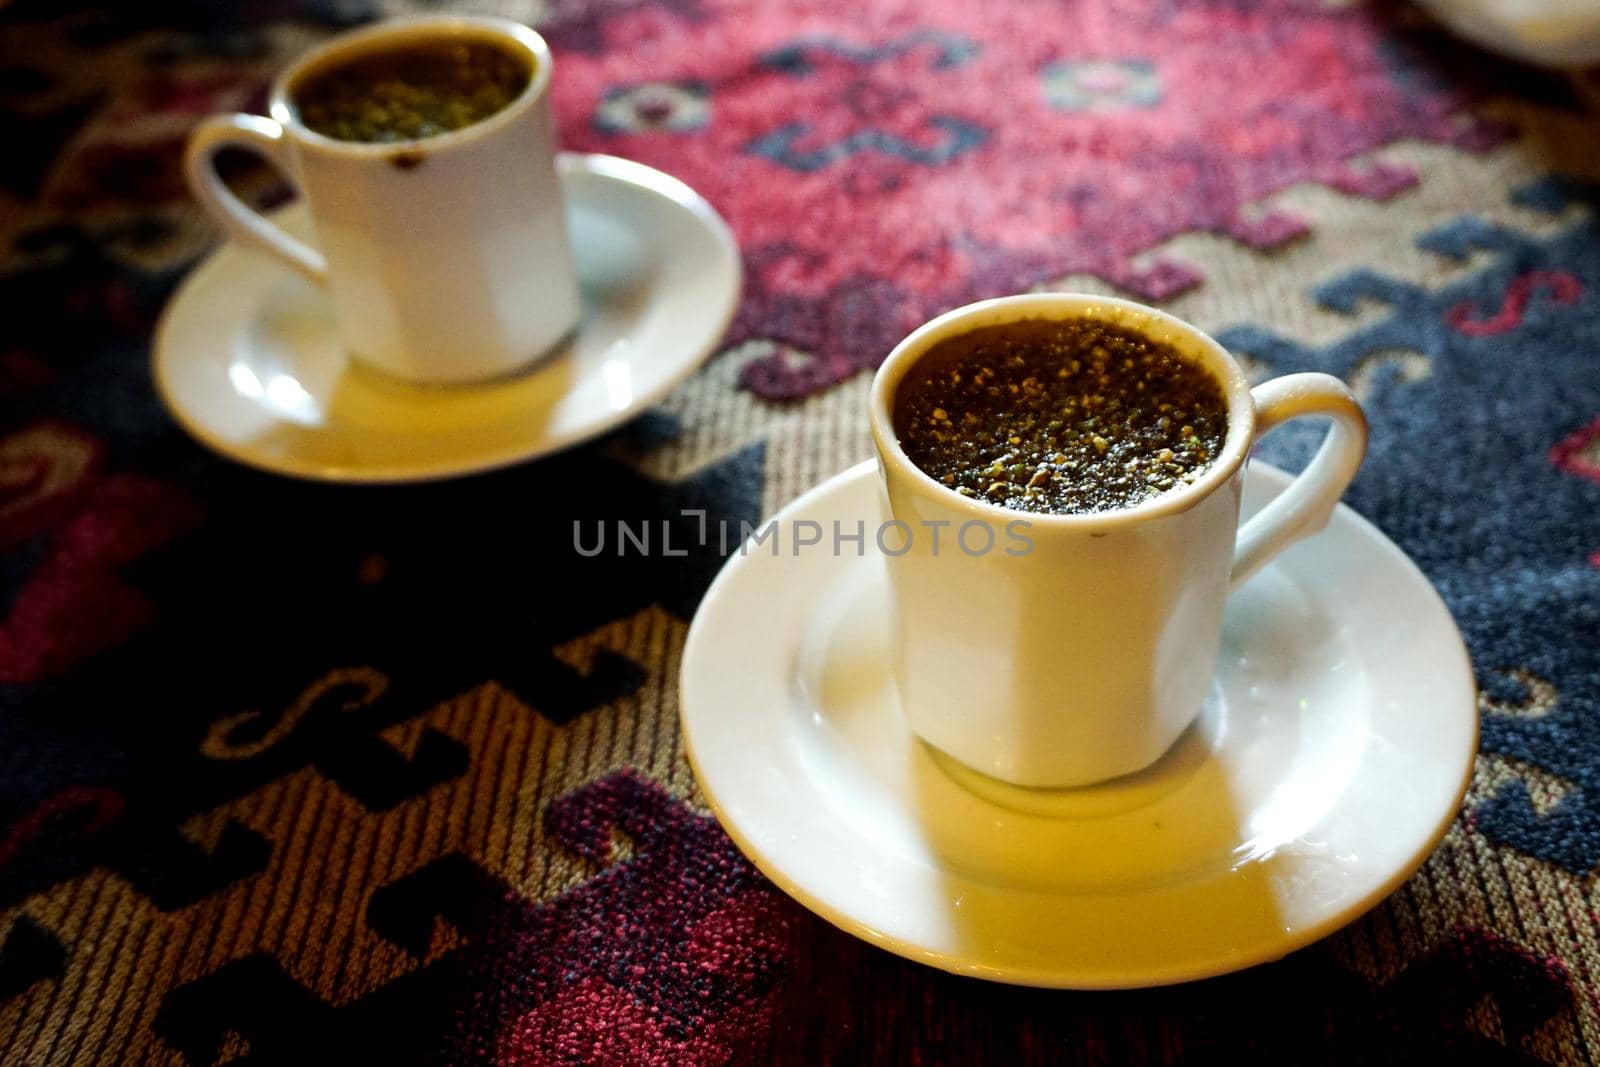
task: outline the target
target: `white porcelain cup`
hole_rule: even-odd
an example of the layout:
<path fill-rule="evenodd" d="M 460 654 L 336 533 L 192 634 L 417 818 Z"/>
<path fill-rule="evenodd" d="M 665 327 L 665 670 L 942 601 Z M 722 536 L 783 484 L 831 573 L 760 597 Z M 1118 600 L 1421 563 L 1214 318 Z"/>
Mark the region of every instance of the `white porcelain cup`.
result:
<path fill-rule="evenodd" d="M 240 114 L 212 118 L 195 129 L 187 146 L 186 173 L 194 194 L 234 240 L 269 254 L 328 291 L 343 344 L 352 356 L 391 375 L 414 382 L 461 383 L 509 374 L 532 362 L 566 336 L 579 320 L 580 303 L 555 165 L 555 127 L 549 98 L 553 68 L 549 48 L 537 33 L 508 19 L 468 16 L 432 16 L 389 20 L 336 38 L 302 57 L 275 81 L 270 100 L 271 118 Z M 306 128 L 297 115 L 293 93 L 304 77 L 367 53 L 424 41 L 478 39 L 524 56 L 533 71 L 528 85 L 508 106 L 478 122 L 445 134 L 407 142 L 376 144 L 339 141 Z M 215 172 L 214 156 L 228 146 L 263 154 L 288 176 L 310 207 L 315 248 L 290 235 L 234 197 Z"/>
<path fill-rule="evenodd" d="M 889 515 L 908 529 L 887 539 L 886 562 L 892 587 L 896 679 L 909 727 L 926 742 L 974 770 L 1012 784 L 1039 787 L 1075 787 L 1139 771 L 1159 758 L 1195 719 L 1212 685 L 1227 595 L 1286 546 L 1323 528 L 1363 459 L 1367 433 L 1363 411 L 1341 380 L 1315 372 L 1284 376 L 1251 389 L 1238 364 L 1210 336 L 1168 314 L 1124 300 L 1090 295 L 1040 294 L 990 300 L 951 311 L 920 327 L 896 347 L 878 371 L 872 388 L 870 418 Z M 1111 321 L 1173 346 L 1215 376 L 1227 402 L 1228 429 L 1223 450 L 1194 482 L 1127 509 L 1091 514 L 1032 514 L 961 496 L 914 466 L 898 442 L 892 419 L 897 388 L 931 346 L 946 338 L 1006 322 L 1085 318 Z M 1301 415 L 1330 416 L 1333 427 L 1310 464 L 1284 493 L 1242 527 L 1238 525 L 1244 471 L 1252 443 L 1274 426 Z"/>

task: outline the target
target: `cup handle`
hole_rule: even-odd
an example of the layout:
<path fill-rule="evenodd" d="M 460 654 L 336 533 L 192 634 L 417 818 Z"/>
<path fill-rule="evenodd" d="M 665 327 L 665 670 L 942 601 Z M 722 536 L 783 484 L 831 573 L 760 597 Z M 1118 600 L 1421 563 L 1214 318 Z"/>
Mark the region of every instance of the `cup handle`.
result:
<path fill-rule="evenodd" d="M 186 178 L 193 194 L 235 241 L 277 257 L 295 271 L 319 285 L 326 283 L 326 264 L 323 255 L 303 242 L 293 237 L 242 202 L 218 176 L 214 162 L 216 153 L 226 147 L 240 147 L 263 155 L 288 177 L 293 175 L 281 124 L 267 117 L 240 114 L 209 118 L 195 129 L 188 140 L 184 162 Z"/>
<path fill-rule="evenodd" d="M 1327 524 L 1337 503 L 1352 480 L 1366 453 L 1368 430 L 1364 412 L 1346 385 L 1336 377 L 1320 373 L 1300 373 L 1279 377 L 1254 388 L 1251 395 L 1256 409 L 1256 439 L 1285 421 L 1305 415 L 1330 416 L 1333 421 L 1329 433 L 1308 466 L 1288 488 L 1240 528 L 1237 535 L 1231 575 L 1231 589 L 1236 589 L 1287 546 L 1320 530 Z"/>

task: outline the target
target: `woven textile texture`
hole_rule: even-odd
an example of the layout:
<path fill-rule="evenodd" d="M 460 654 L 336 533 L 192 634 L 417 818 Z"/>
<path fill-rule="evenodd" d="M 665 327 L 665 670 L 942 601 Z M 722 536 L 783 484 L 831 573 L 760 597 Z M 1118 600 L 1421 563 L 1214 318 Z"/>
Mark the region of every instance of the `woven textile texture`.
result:
<path fill-rule="evenodd" d="M 557 54 L 556 106 L 566 147 L 632 157 L 685 179 L 725 213 L 744 249 L 746 295 L 727 342 L 698 375 L 621 432 L 546 461 L 444 485 L 358 490 L 290 483 L 230 465 L 192 444 L 158 406 L 148 372 L 150 337 L 164 300 L 217 235 L 186 197 L 177 165 L 186 131 L 212 111 L 261 110 L 272 74 L 307 45 L 372 18 L 451 5 L 400 0 L 152 0 L 140 4 L 13 0 L 0 11 L 0 1063 L 26 1065 L 331 1062 L 583 1065 L 1600 1063 L 1600 145 L 1600 77 L 1538 73 L 1466 48 L 1401 4 L 1335 0 L 486 0 L 467 6 L 535 24 Z M 1482 745 L 1465 811 L 1418 875 L 1354 926 L 1277 964 L 1180 988 L 1097 995 L 1021 990 L 954 978 L 860 944 L 795 906 L 750 867 L 708 815 L 681 752 L 675 686 L 687 623 L 721 559 L 576 555 L 570 520 L 666 524 L 755 520 L 871 452 L 863 415 L 870 370 L 910 326 L 973 298 L 1052 287 L 1131 295 L 1189 319 L 1234 349 L 1254 377 L 1314 368 L 1344 377 L 1369 407 L 1374 448 L 1348 499 L 1419 562 L 1461 623 L 1481 686 Z M 289 195 L 272 172 L 237 159 L 229 173 L 261 205 Z M 1265 457 L 1293 468 L 1315 441 L 1291 428 L 1267 442 Z"/>

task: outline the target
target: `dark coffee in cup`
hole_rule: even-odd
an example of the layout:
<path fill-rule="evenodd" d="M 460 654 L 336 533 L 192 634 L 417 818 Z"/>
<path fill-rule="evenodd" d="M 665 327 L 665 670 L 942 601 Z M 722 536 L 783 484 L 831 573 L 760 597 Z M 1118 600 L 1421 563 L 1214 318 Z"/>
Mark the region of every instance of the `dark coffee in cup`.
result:
<path fill-rule="evenodd" d="M 1062 320 L 1026 320 L 981 328 L 937 342 L 902 380 L 895 395 L 893 425 L 901 448 L 916 466 L 957 493 L 1030 513 L 1083 514 L 1130 508 L 1194 482 L 1220 453 L 1227 435 L 1227 408 L 1222 388 L 1213 375 L 1168 344 L 1116 323 L 1086 317 Z"/>
<path fill-rule="evenodd" d="M 443 37 L 368 51 L 304 73 L 289 91 L 300 120 L 313 131 L 339 140 L 372 143 L 392 143 L 419 140 L 457 130 L 487 118 L 505 108 L 525 90 L 534 75 L 527 57 L 485 38 Z"/>

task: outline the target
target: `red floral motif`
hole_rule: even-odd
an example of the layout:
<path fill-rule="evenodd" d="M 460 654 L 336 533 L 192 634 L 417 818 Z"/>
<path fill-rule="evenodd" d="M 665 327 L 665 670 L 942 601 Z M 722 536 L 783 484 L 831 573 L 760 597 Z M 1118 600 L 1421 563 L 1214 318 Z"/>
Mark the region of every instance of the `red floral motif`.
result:
<path fill-rule="evenodd" d="M 1537 295 L 1544 295 L 1550 303 L 1561 305 L 1573 304 L 1583 292 L 1582 281 L 1566 271 L 1534 270 L 1519 276 L 1510 284 L 1498 312 L 1487 318 L 1477 318 L 1478 309 L 1473 301 L 1465 301 L 1452 307 L 1446 314 L 1446 321 L 1461 334 L 1474 337 L 1496 335 L 1520 326 L 1530 301 Z"/>
<path fill-rule="evenodd" d="M 763 1036 L 771 1027 L 771 998 L 757 996 L 707 1012 L 686 1028 L 626 989 L 592 976 L 569 987 L 514 1022 L 502 1038 L 496 1059 L 503 1066 L 584 1062 L 595 1067 L 674 1067 L 679 1064 L 716 1065 L 738 1062 L 752 1036 Z M 785 938 L 796 920 L 790 908 L 763 887 L 746 890 L 692 928 L 682 952 L 690 964 L 681 980 L 691 988 L 713 979 L 758 988 L 770 959 L 780 958 L 788 948 Z M 640 964 L 636 981 L 644 982 L 648 968 Z"/>
<path fill-rule="evenodd" d="M 1549 456 L 1551 462 L 1560 470 L 1600 483 L 1600 417 L 1588 425 L 1570 434 L 1551 449 Z M 1600 569 L 1600 548 L 1588 555 L 1588 563 Z"/>
<path fill-rule="evenodd" d="M 4 869 L 36 841 L 46 836 L 55 824 L 76 815 L 81 819 L 81 824 L 64 828 L 64 833 L 81 838 L 91 837 L 113 824 L 120 816 L 125 805 L 125 797 L 111 786 L 92 784 L 78 784 L 61 789 L 47 797 L 27 813 L 10 824 L 0 836 L 0 870 Z"/>
<path fill-rule="evenodd" d="M 1177 4 L 1145 0 L 1116 5 L 999 6 L 979 0 L 953 0 L 934 9 L 910 0 L 887 0 L 868 9 L 809 0 L 782 6 L 726 0 L 716 5 L 716 47 L 695 39 L 705 28 L 648 6 L 610 20 L 605 54 L 562 53 L 555 97 L 569 147 L 624 154 L 677 174 L 705 193 L 733 224 L 748 258 L 747 299 L 732 340 L 763 336 L 813 356 L 809 365 L 776 358 L 748 366 L 745 383 L 769 397 L 800 396 L 877 363 L 904 332 L 941 309 L 978 297 L 1012 292 L 1069 272 L 1091 272 L 1149 298 L 1168 296 L 1198 280 L 1187 267 L 1159 261 L 1137 270 L 1129 258 L 1182 231 L 1216 230 L 1264 248 L 1295 237 L 1305 225 L 1289 215 L 1247 220 L 1241 208 L 1293 182 L 1313 179 L 1376 198 L 1391 195 L 1415 179 L 1401 167 L 1354 168 L 1347 161 L 1404 135 L 1483 148 L 1504 132 L 1459 113 L 1467 98 L 1397 43 L 1375 4 L 1348 10 L 1289 2 Z M 636 81 L 643 62 L 653 78 L 706 86 L 714 118 L 698 132 L 608 129 L 592 121 L 611 88 Z M 1086 108 L 1059 87 L 1063 62 L 1105 61 L 1137 73 L 1145 90 L 1130 108 Z"/>
<path fill-rule="evenodd" d="M 13 597 L 8 613 L 0 621 L 0 683 L 33 683 L 56 677 L 87 657 L 122 642 L 151 621 L 154 609 L 144 596 L 115 573 L 198 523 L 199 506 L 174 486 L 140 474 L 98 475 L 104 448 L 94 437 L 67 423 L 48 419 L 19 429 L 0 439 L 0 552 L 49 531 L 50 548 Z"/>

